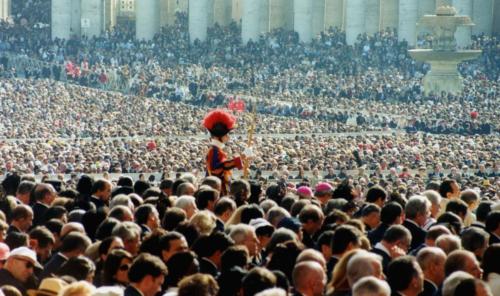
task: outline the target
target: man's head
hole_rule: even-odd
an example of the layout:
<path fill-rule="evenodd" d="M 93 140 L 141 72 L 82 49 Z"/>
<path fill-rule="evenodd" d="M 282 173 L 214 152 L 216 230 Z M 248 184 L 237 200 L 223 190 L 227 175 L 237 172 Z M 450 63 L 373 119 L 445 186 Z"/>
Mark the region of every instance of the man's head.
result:
<path fill-rule="evenodd" d="M 160 238 L 159 244 L 161 249 L 162 259 L 165 263 L 175 254 L 183 251 L 187 251 L 189 249 L 188 244 L 186 240 L 183 235 L 177 232 L 173 231 L 167 233 Z"/>
<path fill-rule="evenodd" d="M 292 276 L 295 289 L 303 295 L 308 296 L 316 296 L 323 295 L 324 290 L 326 282 L 326 276 L 324 271 L 320 264 L 316 262 L 312 261 L 303 261 L 305 262 L 300 262 L 295 265 Z"/>
<path fill-rule="evenodd" d="M 342 225 L 335 230 L 332 237 L 331 241 L 331 245 L 332 255 L 341 255 L 351 250 L 359 248 L 361 245 L 361 241 L 362 233 L 356 228 L 350 225 Z"/>
<path fill-rule="evenodd" d="M 375 204 L 368 204 L 362 209 L 361 218 L 364 224 L 371 228 L 372 229 L 376 228 L 380 223 L 380 218 L 381 210 L 379 206 Z"/>
<path fill-rule="evenodd" d="M 398 224 L 402 224 L 403 220 L 403 211 L 402 206 L 395 202 L 389 202 L 382 207 L 380 217 L 382 223 L 389 225 Z"/>
<path fill-rule="evenodd" d="M 101 200 L 106 203 L 109 201 L 111 194 L 112 185 L 109 181 L 102 179 L 98 179 L 100 180 L 95 181 L 92 187 L 92 195 L 96 196 L 97 197 Z"/>
<path fill-rule="evenodd" d="M 482 277 L 483 272 L 475 256 L 472 252 L 465 250 L 456 250 L 449 254 L 447 259 L 445 263 L 445 273 L 447 277 L 451 275 L 454 272 L 458 271 L 462 271 L 466 272 L 479 279 Z"/>
<path fill-rule="evenodd" d="M 183 195 L 176 199 L 174 206 L 181 209 L 185 211 L 188 220 L 189 219 L 198 211 L 196 204 L 195 198 L 192 196 L 187 195 Z"/>
<path fill-rule="evenodd" d="M 485 251 L 489 245 L 489 234 L 485 231 L 479 228 L 475 227 L 469 227 L 462 232 L 461 236 L 461 240 L 463 248 L 471 252 L 475 255 L 478 260 L 481 260 Z"/>
<path fill-rule="evenodd" d="M 230 232 L 230 236 L 233 240 L 236 245 L 244 245 L 248 250 L 251 257 L 256 256 L 258 251 L 259 245 L 259 241 L 255 233 L 254 228 L 248 225 L 244 224 L 237 224 L 231 228 Z"/>
<path fill-rule="evenodd" d="M 30 244 L 30 248 L 36 252 L 39 262 L 44 263 L 50 256 L 55 243 L 55 239 L 53 234 L 44 226 L 40 226 L 33 229 L 29 232 Z"/>
<path fill-rule="evenodd" d="M 461 248 L 461 243 L 460 238 L 455 235 L 449 234 L 445 234 L 438 237 L 435 243 L 436 247 L 437 247 L 441 249 L 447 254 L 449 254 L 456 250 L 462 249 Z"/>
<path fill-rule="evenodd" d="M 469 279 L 474 279 L 474 277 L 468 273 L 467 273 L 463 271 L 456 271 L 451 274 L 451 275 L 447 276 L 444 282 L 443 281 L 442 295 L 445 296 L 454 296 L 455 294 L 456 287 L 464 280 Z"/>
<path fill-rule="evenodd" d="M 133 262 L 130 268 L 128 275 L 130 282 L 145 296 L 153 296 L 160 292 L 164 279 L 167 274 L 167 268 L 163 262 L 159 258 L 149 254 L 145 253 L 138 256 Z"/>
<path fill-rule="evenodd" d="M 421 196 L 412 196 L 408 201 L 405 207 L 405 212 L 406 218 L 413 221 L 417 224 L 422 227 L 426 222 L 430 215 L 430 211 L 431 205 L 430 201 L 425 197 Z"/>
<path fill-rule="evenodd" d="M 33 220 L 33 212 L 30 206 L 24 205 L 25 204 L 21 204 L 16 206 L 12 212 L 11 216 L 12 220 L 11 223 L 16 227 L 22 232 L 26 232 L 31 228 Z"/>
<path fill-rule="evenodd" d="M 124 244 L 125 249 L 134 256 L 138 254 L 140 245 L 140 238 L 141 230 L 139 226 L 133 222 L 127 222 L 123 222 L 115 226 L 112 231 L 112 235 L 117 236 L 121 238 Z"/>
<path fill-rule="evenodd" d="M 32 193 L 35 201 L 38 202 L 45 204 L 50 206 L 52 202 L 53 202 L 57 195 L 57 193 L 53 186 L 49 184 L 41 183 L 35 186 Z"/>
<path fill-rule="evenodd" d="M 355 283 L 352 289 L 353 296 L 391 296 L 391 290 L 389 286 L 386 281 L 384 281 L 372 276 L 368 276 L 361 279 Z"/>
<path fill-rule="evenodd" d="M 91 242 L 89 238 L 85 235 L 79 232 L 74 231 L 69 233 L 63 237 L 59 251 L 69 258 L 78 256 L 83 255 L 87 248 L 90 246 Z"/>
<path fill-rule="evenodd" d="M 299 215 L 299 219 L 302 224 L 302 230 L 306 233 L 310 235 L 314 234 L 321 229 L 324 219 L 324 215 L 321 209 L 314 205 L 307 205 L 300 211 Z"/>
<path fill-rule="evenodd" d="M 400 225 L 393 225 L 387 229 L 387 230 L 384 234 L 382 241 L 385 245 L 386 244 L 391 247 L 395 246 L 401 249 L 407 254 L 412 238 L 411 233 L 404 227 Z"/>
<path fill-rule="evenodd" d="M 27 281 L 33 273 L 35 267 L 38 263 L 36 257 L 36 253 L 30 249 L 26 247 L 20 247 L 11 251 L 9 256 L 3 268 L 11 273 L 14 278 L 21 282 L 26 283 Z"/>
<path fill-rule="evenodd" d="M 219 198 L 219 192 L 211 187 L 206 188 L 205 189 L 203 185 L 195 194 L 194 197 L 195 195 L 196 202 L 198 209 L 203 210 L 208 209 L 206 210 L 214 211 L 215 205 L 217 201 Z"/>
<path fill-rule="evenodd" d="M 160 220 L 158 211 L 153 205 L 149 204 L 143 204 L 136 209 L 135 214 L 135 222 L 140 225 L 145 225 L 154 231 L 155 230 L 160 226 Z"/>
<path fill-rule="evenodd" d="M 415 258 L 411 256 L 403 256 L 393 260 L 388 266 L 387 271 L 387 280 L 394 293 L 395 291 L 399 292 L 405 295 L 417 295 L 423 291 L 424 278 L 423 273 Z"/>
<path fill-rule="evenodd" d="M 30 196 L 33 189 L 35 186 L 37 184 L 31 181 L 22 181 L 19 185 L 16 192 L 16 198 L 22 202 L 23 204 L 28 205 L 30 204 Z"/>
<path fill-rule="evenodd" d="M 347 277 L 350 287 L 353 287 L 356 282 L 362 278 L 369 276 L 373 276 L 379 279 L 386 279 L 382 271 L 382 257 L 376 254 L 364 251 L 360 251 L 350 258 L 347 265 Z"/>
<path fill-rule="evenodd" d="M 214 296 L 218 295 L 219 287 L 217 282 L 211 275 L 205 274 L 196 274 L 185 277 L 181 280 L 178 285 L 179 289 L 177 295 L 180 296 L 191 296 L 195 295 Z"/>
<path fill-rule="evenodd" d="M 455 199 L 460 197 L 461 192 L 457 182 L 456 181 L 451 179 L 448 179 L 443 181 L 440 185 L 439 190 L 440 195 L 444 198 L 451 199 Z"/>
<path fill-rule="evenodd" d="M 242 281 L 243 295 L 246 296 L 254 295 L 257 293 L 267 289 L 272 288 L 276 286 L 277 278 L 272 272 L 267 269 L 259 267 L 255 267 L 250 271 L 244 277 Z"/>
<path fill-rule="evenodd" d="M 228 197 L 221 197 L 216 203 L 214 209 L 214 213 L 218 218 L 224 222 L 224 223 L 228 221 L 231 216 L 236 209 L 236 204 L 233 200 Z"/>
<path fill-rule="evenodd" d="M 383 207 L 384 203 L 387 198 L 387 194 L 385 190 L 382 187 L 378 186 L 374 186 L 370 188 L 369 188 L 366 194 L 366 202 L 375 204 L 380 207 Z"/>
<path fill-rule="evenodd" d="M 419 251 L 417 257 L 417 261 L 422 269 L 424 274 L 424 278 L 431 281 L 438 286 L 443 282 L 445 278 L 445 274 L 444 269 L 446 258 L 446 254 L 441 249 L 434 247 L 425 247 Z"/>

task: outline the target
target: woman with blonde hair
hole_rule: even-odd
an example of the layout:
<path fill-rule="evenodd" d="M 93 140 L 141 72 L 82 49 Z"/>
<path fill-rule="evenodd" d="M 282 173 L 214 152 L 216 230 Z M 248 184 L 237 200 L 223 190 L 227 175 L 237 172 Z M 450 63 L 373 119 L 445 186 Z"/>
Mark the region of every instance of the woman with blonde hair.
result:
<path fill-rule="evenodd" d="M 67 286 L 57 295 L 60 296 L 92 296 L 95 290 L 95 287 L 91 284 L 86 281 L 78 281 Z"/>

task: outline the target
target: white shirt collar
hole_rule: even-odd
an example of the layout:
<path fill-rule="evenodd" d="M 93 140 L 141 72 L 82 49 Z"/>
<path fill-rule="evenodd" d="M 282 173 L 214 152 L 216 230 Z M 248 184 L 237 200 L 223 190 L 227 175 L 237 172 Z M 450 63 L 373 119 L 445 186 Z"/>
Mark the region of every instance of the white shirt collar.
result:
<path fill-rule="evenodd" d="M 220 141 L 216 139 L 212 138 L 211 140 L 211 144 L 215 146 L 216 146 L 221 149 L 224 148 L 225 144 Z"/>
<path fill-rule="evenodd" d="M 378 242 L 375 246 L 375 248 L 379 249 L 386 253 L 387 255 L 391 256 L 390 251 L 380 242 Z"/>

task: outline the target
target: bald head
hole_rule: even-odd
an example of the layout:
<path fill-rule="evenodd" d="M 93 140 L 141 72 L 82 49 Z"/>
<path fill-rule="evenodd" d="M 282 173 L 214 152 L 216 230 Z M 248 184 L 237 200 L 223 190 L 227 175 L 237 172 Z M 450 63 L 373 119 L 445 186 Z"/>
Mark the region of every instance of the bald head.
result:
<path fill-rule="evenodd" d="M 313 261 L 305 261 L 297 264 L 296 265 L 293 271 L 293 283 L 296 290 L 306 296 L 322 295 L 326 282 L 326 278 L 325 273 L 322 266 L 318 263 Z"/>
<path fill-rule="evenodd" d="M 316 262 L 322 266 L 323 270 L 326 270 L 326 261 L 322 254 L 318 251 L 313 249 L 305 249 L 305 250 L 301 252 L 297 258 L 296 263 L 304 262 L 307 261 L 311 261 Z"/>
<path fill-rule="evenodd" d="M 429 280 L 438 285 L 442 283 L 445 277 L 444 268 L 445 262 L 447 257 L 445 253 L 442 249 L 435 247 L 425 247 L 419 251 L 417 257 L 417 261 L 421 268 L 424 274 L 425 279 Z"/>

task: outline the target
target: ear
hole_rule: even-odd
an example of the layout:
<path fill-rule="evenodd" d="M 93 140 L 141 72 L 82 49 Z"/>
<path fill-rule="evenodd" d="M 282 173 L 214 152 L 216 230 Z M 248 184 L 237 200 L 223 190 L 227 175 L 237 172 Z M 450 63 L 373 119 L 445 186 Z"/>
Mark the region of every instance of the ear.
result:
<path fill-rule="evenodd" d="M 38 241 L 35 239 L 29 239 L 29 245 L 30 249 L 35 250 L 38 246 Z"/>

